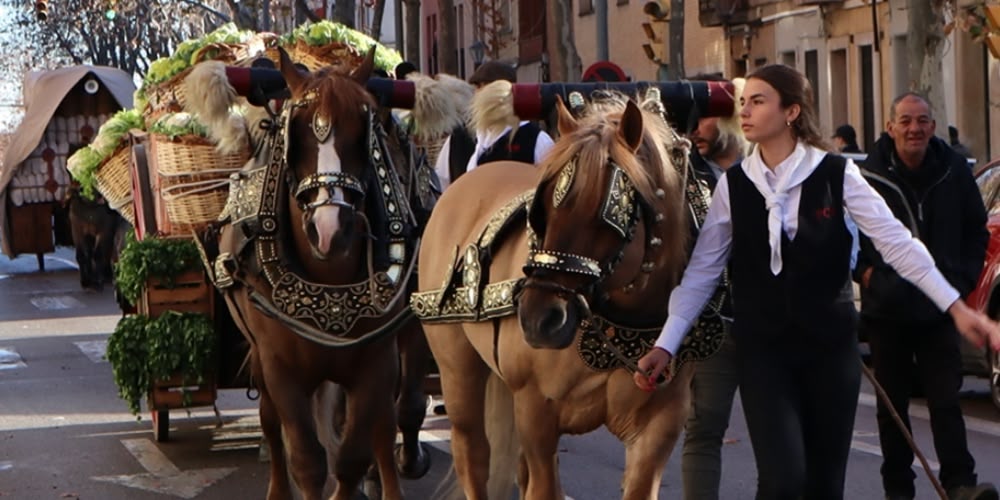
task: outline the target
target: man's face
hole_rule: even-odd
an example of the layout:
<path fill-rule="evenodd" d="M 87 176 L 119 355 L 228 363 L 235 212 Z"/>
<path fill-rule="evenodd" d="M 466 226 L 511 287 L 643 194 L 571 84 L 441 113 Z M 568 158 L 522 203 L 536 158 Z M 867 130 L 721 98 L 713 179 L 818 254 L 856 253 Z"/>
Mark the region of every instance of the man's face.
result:
<path fill-rule="evenodd" d="M 887 129 L 888 133 L 894 142 L 897 153 L 901 156 L 920 156 L 925 153 L 936 126 L 936 122 L 931 116 L 931 111 L 929 105 L 921 99 L 913 96 L 908 96 L 897 104 L 895 110 L 895 120 L 888 122 Z"/>
<path fill-rule="evenodd" d="M 698 127 L 689 134 L 689 138 L 698 150 L 700 155 L 705 158 L 711 160 L 718 154 L 721 147 L 720 140 L 720 134 L 718 126 L 719 117 L 699 118 Z"/>

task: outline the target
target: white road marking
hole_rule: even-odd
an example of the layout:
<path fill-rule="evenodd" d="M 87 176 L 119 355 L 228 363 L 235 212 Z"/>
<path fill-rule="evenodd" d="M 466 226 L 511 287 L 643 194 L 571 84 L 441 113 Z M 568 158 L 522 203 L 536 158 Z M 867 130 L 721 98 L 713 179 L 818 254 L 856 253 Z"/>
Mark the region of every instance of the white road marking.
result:
<path fill-rule="evenodd" d="M 61 296 L 39 296 L 33 297 L 29 300 L 37 309 L 45 311 L 48 310 L 61 310 L 79 308 L 83 308 L 85 305 L 78 300 L 69 296 L 63 295 Z"/>
<path fill-rule="evenodd" d="M 74 343 L 82 353 L 88 357 L 92 362 L 97 363 L 108 362 L 104 357 L 106 352 L 107 340 L 97 340 L 95 341 L 79 341 Z"/>
<path fill-rule="evenodd" d="M 121 442 L 147 472 L 130 475 L 102 476 L 93 477 L 94 480 L 119 484 L 123 486 L 145 490 L 186 499 L 194 499 L 206 488 L 237 470 L 237 467 L 216 468 L 182 471 L 178 468 L 148 439 L 128 439 Z"/>
<path fill-rule="evenodd" d="M 880 445 L 872 444 L 856 440 L 853 440 L 851 445 L 852 449 L 875 456 L 882 457 Z M 940 465 L 935 461 L 928 458 L 927 460 L 928 464 L 932 471 L 937 471 L 940 469 Z M 915 469 L 922 469 L 922 465 L 919 460 L 915 458 L 912 465 Z"/>
<path fill-rule="evenodd" d="M 995 437 L 1000 437 L 1000 422 L 996 422 L 970 416 L 965 416 L 966 429 Z M 910 416 L 925 420 L 929 420 L 929 412 L 925 406 L 917 404 L 911 404 L 909 410 Z M 862 392 L 859 397 L 859 404 L 874 408 L 876 405 L 876 396 Z"/>
<path fill-rule="evenodd" d="M 8 470 L 11 470 L 13 467 L 13 462 L 11 461 L 0 461 L 0 472 Z"/>
<path fill-rule="evenodd" d="M 18 352 L 10 347 L 0 347 L 0 370 L 14 369 L 26 367 L 26 365 Z"/>

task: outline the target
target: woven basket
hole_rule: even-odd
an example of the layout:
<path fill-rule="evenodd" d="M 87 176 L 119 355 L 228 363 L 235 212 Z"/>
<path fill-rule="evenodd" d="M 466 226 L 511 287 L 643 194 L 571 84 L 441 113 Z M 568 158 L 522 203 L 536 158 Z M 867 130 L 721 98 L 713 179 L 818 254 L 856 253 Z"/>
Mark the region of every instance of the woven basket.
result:
<path fill-rule="evenodd" d="M 224 155 L 220 154 L 211 142 L 199 136 L 184 136 L 174 139 L 158 134 L 150 134 L 150 138 L 160 194 L 173 234 L 181 234 L 200 229 L 209 223 L 215 221 L 224 208 L 228 196 L 229 175 L 240 170 L 249 158 L 249 151 Z"/>
<path fill-rule="evenodd" d="M 109 207 L 117 212 L 134 227 L 136 222 L 135 219 L 135 214 L 133 200 L 132 196 L 130 196 L 123 200 L 117 205 L 109 202 Z"/>
<path fill-rule="evenodd" d="M 131 156 L 130 150 L 126 145 L 122 145 L 99 165 L 94 174 L 97 189 L 104 197 L 112 208 L 131 204 L 132 196 L 132 184 L 129 167 Z"/>
<path fill-rule="evenodd" d="M 296 40 L 295 44 L 289 48 L 289 54 L 292 60 L 306 66 L 311 72 L 329 66 L 341 67 L 346 72 L 361 66 L 365 55 L 360 53 L 350 46 L 342 43 L 334 43 L 318 46 L 313 46 L 301 40 Z"/>
<path fill-rule="evenodd" d="M 143 115 L 147 118 L 147 122 L 152 122 L 164 114 L 184 111 L 186 100 L 186 94 L 183 83 L 188 74 L 192 71 L 194 65 L 192 65 L 163 82 L 145 87 L 144 91 L 147 99 L 147 104 L 143 111 Z M 194 64 L 208 60 L 217 60 L 229 64 L 249 57 L 251 49 L 247 45 L 241 44 L 210 43 L 200 48 L 193 56 Z"/>
<path fill-rule="evenodd" d="M 186 102 L 186 94 L 183 83 L 184 79 L 191 72 L 192 68 L 187 68 L 169 79 L 156 85 L 147 86 L 144 90 L 147 101 L 146 107 L 141 111 L 147 123 L 151 123 L 164 114 L 180 112 L 184 110 L 184 106 Z"/>

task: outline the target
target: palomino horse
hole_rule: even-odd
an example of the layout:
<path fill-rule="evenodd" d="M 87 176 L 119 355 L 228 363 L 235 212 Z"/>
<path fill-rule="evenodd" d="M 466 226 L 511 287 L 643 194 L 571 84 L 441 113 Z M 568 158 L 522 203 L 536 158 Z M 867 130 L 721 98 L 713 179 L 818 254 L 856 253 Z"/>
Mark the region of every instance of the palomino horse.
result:
<path fill-rule="evenodd" d="M 410 303 L 424 323 L 425 332 L 441 374 L 444 398 L 452 426 L 452 454 L 465 499 L 506 498 L 496 485 L 513 478 L 513 456 L 498 456 L 498 444 L 516 439 L 521 453 L 516 477 L 523 499 L 563 499 L 558 477 L 557 444 L 561 434 L 586 433 L 604 425 L 626 445 L 625 500 L 656 499 L 660 475 L 683 424 L 688 408 L 691 363 L 685 364 L 668 385 L 648 394 L 635 387 L 629 367 L 652 344 L 666 316 L 666 297 L 679 278 L 684 263 L 687 231 L 682 178 L 673 164 L 687 154 L 661 117 L 621 98 L 577 121 L 558 103 L 559 140 L 537 168 L 507 161 L 485 165 L 466 174 L 440 198 L 425 233 L 419 259 L 419 290 Z M 499 441 L 488 437 L 489 426 L 514 425 Z M 487 381 L 498 377 L 509 393 L 487 393 Z M 496 411 L 513 404 L 513 413 Z"/>
<path fill-rule="evenodd" d="M 347 396 L 341 443 L 333 469 L 337 484 L 332 499 L 345 500 L 353 496 L 374 458 L 385 499 L 400 499 L 401 491 L 393 453 L 397 421 L 393 406 L 400 372 L 397 341 L 423 340 L 419 324 L 407 311 L 405 298 L 415 259 L 419 209 L 411 208 L 416 176 L 407 161 L 394 161 L 393 133 L 365 86 L 373 65 L 373 50 L 363 64 L 347 76 L 328 68 L 311 74 L 297 69 L 285 53 L 281 53 L 281 73 L 291 94 L 279 112 L 265 122 L 269 130 L 261 161 L 247 168 L 233 182 L 219 237 L 219 252 L 212 265 L 214 281 L 224 294 L 231 313 L 250 342 L 252 374 L 260 390 L 260 414 L 263 431 L 271 447 L 269 500 L 292 498 L 289 471 L 305 500 L 321 497 L 329 470 L 313 413 L 318 388 L 327 381 L 336 383 Z M 415 442 L 426 408 L 426 399 L 419 397 L 401 398 L 400 415 L 412 415 L 405 428 Z M 424 462 L 408 466 L 422 474 L 428 458 L 417 445 L 401 458 Z M 417 385 L 423 377 L 424 363 L 412 362 Z M 333 426 L 332 420 L 318 425 Z"/>

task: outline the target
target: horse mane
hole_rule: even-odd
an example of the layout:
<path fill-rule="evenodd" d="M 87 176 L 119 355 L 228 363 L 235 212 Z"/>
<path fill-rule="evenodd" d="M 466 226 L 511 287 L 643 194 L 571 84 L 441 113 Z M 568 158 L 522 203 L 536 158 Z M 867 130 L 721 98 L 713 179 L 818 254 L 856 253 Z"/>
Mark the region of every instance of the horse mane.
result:
<path fill-rule="evenodd" d="M 605 191 L 604 168 L 580 168 L 581 165 L 605 165 L 610 159 L 626 173 L 643 199 L 652 204 L 657 198 L 656 193 L 659 188 L 669 193 L 679 192 L 681 179 L 667 152 L 667 145 L 672 145 L 680 139 L 659 115 L 645 109 L 644 103 L 639 105 L 643 118 L 643 137 L 639 149 L 634 153 L 618 138 L 617 131 L 627 98 L 619 93 L 615 98 L 591 103 L 585 110 L 577 129 L 567 136 L 558 140 L 540 165 L 543 183 L 552 179 L 567 165 L 574 160 L 579 164 L 566 199 L 577 198 L 578 203 L 596 206 L 601 203 Z"/>

